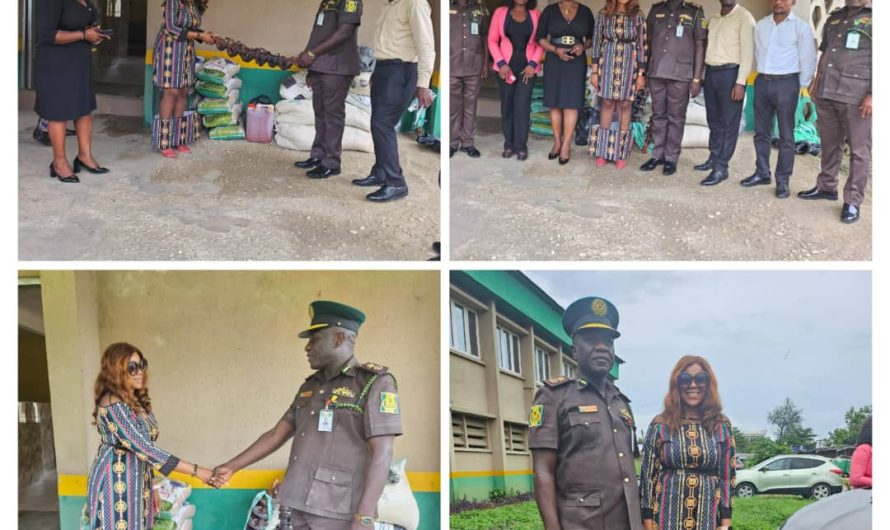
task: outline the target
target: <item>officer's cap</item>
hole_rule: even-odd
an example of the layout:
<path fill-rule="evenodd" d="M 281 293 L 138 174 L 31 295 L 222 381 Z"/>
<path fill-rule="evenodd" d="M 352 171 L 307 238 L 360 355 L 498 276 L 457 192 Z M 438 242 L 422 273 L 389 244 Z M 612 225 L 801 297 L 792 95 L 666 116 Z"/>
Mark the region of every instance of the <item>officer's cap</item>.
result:
<path fill-rule="evenodd" d="M 574 336 L 577 332 L 587 329 L 604 329 L 612 332 L 614 338 L 621 336 L 617 330 L 619 319 L 619 314 L 615 306 L 606 299 L 598 297 L 586 297 L 573 302 L 565 311 L 562 322 L 565 332 L 570 336 Z"/>
<path fill-rule="evenodd" d="M 357 333 L 360 327 L 365 320 L 365 314 L 358 309 L 338 302 L 319 300 L 311 303 L 309 307 L 309 314 L 311 319 L 310 326 L 298 335 L 301 338 L 307 338 L 314 332 L 328 327 L 335 326 L 350 330 Z"/>

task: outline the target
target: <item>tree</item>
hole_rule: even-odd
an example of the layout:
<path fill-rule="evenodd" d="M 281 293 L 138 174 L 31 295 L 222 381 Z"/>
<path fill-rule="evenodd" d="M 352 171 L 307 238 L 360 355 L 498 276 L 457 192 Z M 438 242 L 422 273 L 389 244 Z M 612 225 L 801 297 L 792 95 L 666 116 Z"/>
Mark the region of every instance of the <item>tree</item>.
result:
<path fill-rule="evenodd" d="M 824 440 L 829 446 L 840 447 L 855 444 L 862 425 L 867 418 L 872 412 L 872 408 L 869 404 L 858 409 L 852 407 L 844 414 L 845 423 L 845 427 L 840 427 L 829 432 L 828 437 Z"/>
<path fill-rule="evenodd" d="M 771 457 L 783 454 L 787 454 L 791 452 L 790 447 L 783 443 L 778 442 L 766 437 L 756 437 L 751 442 L 750 451 L 753 455 L 751 459 L 751 464 L 746 463 L 746 467 L 758 464 Z"/>
<path fill-rule="evenodd" d="M 781 442 L 790 446 L 804 446 L 809 447 L 813 446 L 816 436 L 812 428 L 805 428 L 801 426 L 795 426 L 789 430 L 784 437 L 785 438 L 780 439 Z"/>
<path fill-rule="evenodd" d="M 802 410 L 797 407 L 789 398 L 786 398 L 784 403 L 771 411 L 768 416 L 768 422 L 776 427 L 777 435 L 777 440 L 781 442 L 790 433 L 798 429 L 802 429 Z"/>
<path fill-rule="evenodd" d="M 741 431 L 736 427 L 732 427 L 733 436 L 736 442 L 736 453 L 747 453 L 751 452 L 751 440 L 747 436 L 743 435 Z"/>

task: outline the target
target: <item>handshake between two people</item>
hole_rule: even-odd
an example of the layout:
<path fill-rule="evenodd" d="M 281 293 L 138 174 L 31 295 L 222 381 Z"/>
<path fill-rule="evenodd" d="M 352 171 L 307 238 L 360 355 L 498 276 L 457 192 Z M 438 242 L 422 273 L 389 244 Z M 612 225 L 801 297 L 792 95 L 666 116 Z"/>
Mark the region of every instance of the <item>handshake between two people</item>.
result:
<path fill-rule="evenodd" d="M 201 466 L 195 465 L 195 470 L 192 475 L 200 480 L 207 485 L 217 489 L 227 486 L 229 481 L 236 471 L 236 470 L 227 464 L 222 464 L 212 469 Z"/>

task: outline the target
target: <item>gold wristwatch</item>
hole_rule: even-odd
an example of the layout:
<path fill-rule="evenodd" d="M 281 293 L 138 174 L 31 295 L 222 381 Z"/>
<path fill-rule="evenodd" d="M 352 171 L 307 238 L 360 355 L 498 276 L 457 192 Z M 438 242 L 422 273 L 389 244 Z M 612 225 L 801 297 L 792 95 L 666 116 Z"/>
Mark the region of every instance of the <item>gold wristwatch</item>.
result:
<path fill-rule="evenodd" d="M 353 519 L 358 522 L 363 526 L 370 528 L 374 526 L 374 519 L 372 516 L 355 514 Z"/>

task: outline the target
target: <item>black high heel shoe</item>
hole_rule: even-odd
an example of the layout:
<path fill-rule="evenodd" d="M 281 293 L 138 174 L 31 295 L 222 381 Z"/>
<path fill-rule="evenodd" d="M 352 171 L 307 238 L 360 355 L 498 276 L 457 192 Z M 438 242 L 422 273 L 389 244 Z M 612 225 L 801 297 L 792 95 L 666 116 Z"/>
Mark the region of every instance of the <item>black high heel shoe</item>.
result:
<path fill-rule="evenodd" d="M 75 173 L 80 172 L 81 169 L 85 169 L 89 172 L 93 174 L 104 174 L 109 172 L 110 170 L 97 164 L 97 168 L 92 168 L 88 166 L 82 162 L 76 157 L 73 164 L 73 169 Z"/>
<path fill-rule="evenodd" d="M 559 155 L 559 154 L 558 150 L 557 152 L 552 152 L 548 153 L 548 160 L 552 160 L 556 159 Z"/>
<path fill-rule="evenodd" d="M 51 178 L 56 178 L 60 181 L 66 183 L 79 183 L 80 181 L 77 175 L 73 173 L 69 176 L 62 176 L 56 171 L 52 162 L 51 162 L 49 166 Z"/>

